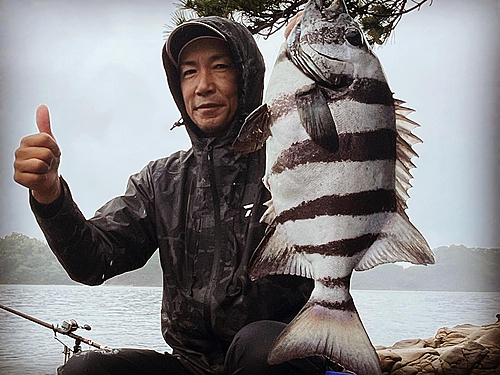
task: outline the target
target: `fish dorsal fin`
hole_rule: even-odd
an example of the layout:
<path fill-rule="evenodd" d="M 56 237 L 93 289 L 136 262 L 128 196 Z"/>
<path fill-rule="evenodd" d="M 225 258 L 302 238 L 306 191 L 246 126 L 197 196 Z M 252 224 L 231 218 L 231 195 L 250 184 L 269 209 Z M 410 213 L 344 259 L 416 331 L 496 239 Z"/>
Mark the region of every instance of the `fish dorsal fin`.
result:
<path fill-rule="evenodd" d="M 339 147 L 339 138 L 334 120 L 328 104 L 327 99 L 318 85 L 313 85 L 306 90 L 299 91 L 296 95 L 296 102 L 301 123 L 313 142 L 319 145 L 330 152 L 336 152 Z"/>
<path fill-rule="evenodd" d="M 407 207 L 406 202 L 409 198 L 408 190 L 412 187 L 410 181 L 413 177 L 409 171 L 417 166 L 410 161 L 414 157 L 418 157 L 418 155 L 413 149 L 413 144 L 422 143 L 421 139 L 411 132 L 420 125 L 405 116 L 415 111 L 407 107 L 403 106 L 404 102 L 400 100 L 395 100 L 395 112 L 397 136 L 396 145 L 396 153 L 397 157 L 396 164 L 396 187 L 398 208 L 402 213 Z"/>
<path fill-rule="evenodd" d="M 268 107 L 266 103 L 264 103 L 247 116 L 238 135 L 233 144 L 233 147 L 236 152 L 248 153 L 253 152 L 263 147 L 267 139 L 271 135 L 270 128 L 270 123 L 269 118 L 270 116 Z"/>
<path fill-rule="evenodd" d="M 414 157 L 418 157 L 412 146 L 417 143 L 421 143 L 423 141 L 411 132 L 420 125 L 405 116 L 415 111 L 402 105 L 405 103 L 400 100 L 394 100 L 397 132 L 396 150 L 396 190 L 397 210 L 392 217 L 384 226 L 379 237 L 372 245 L 356 267 L 358 271 L 372 268 L 380 264 L 398 262 L 410 262 L 414 264 L 434 264 L 434 259 L 431 249 L 423 236 L 410 221 L 405 212 L 409 196 L 408 191 L 412 186 L 410 181 L 413 177 L 409 170 L 416 167 L 410 160 Z"/>

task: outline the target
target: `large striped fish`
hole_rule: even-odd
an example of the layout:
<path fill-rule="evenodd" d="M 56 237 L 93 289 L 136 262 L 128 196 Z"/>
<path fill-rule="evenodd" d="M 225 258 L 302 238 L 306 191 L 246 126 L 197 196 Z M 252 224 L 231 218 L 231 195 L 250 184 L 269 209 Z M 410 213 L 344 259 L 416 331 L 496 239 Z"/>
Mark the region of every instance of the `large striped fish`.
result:
<path fill-rule="evenodd" d="M 327 8 L 320 0 L 310 0 L 301 18 L 283 45 L 273 69 L 264 104 L 248 117 L 234 146 L 239 151 L 250 152 L 266 144 L 267 157 L 264 181 L 273 196 L 262 219 L 270 225 L 268 232 L 256 251 L 251 263 L 251 275 L 253 279 L 272 274 L 291 274 L 315 279 L 315 287 L 306 305 L 278 338 L 268 358 L 270 364 L 313 355 L 326 356 L 359 375 L 381 374 L 379 360 L 360 320 L 349 291 L 350 280 L 353 270 L 366 270 L 383 263 L 405 261 L 417 264 L 434 264 L 433 255 L 425 239 L 411 223 L 405 212 L 410 185 L 413 151 L 411 146 L 420 141 L 411 131 L 418 125 L 406 117 L 411 111 L 393 98 L 380 63 L 368 44 L 359 26 L 348 14 L 344 2 L 336 0 Z"/>

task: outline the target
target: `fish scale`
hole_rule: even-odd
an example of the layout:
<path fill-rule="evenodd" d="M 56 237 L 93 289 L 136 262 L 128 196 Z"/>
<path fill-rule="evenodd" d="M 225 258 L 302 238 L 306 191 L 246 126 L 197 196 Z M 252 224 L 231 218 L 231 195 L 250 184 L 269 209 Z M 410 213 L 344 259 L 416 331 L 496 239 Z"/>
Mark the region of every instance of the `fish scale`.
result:
<path fill-rule="evenodd" d="M 349 289 L 352 271 L 370 269 L 380 264 L 401 261 L 417 264 L 430 264 L 434 262 L 433 254 L 423 236 L 410 222 L 405 212 L 413 164 L 410 160 L 417 155 L 411 147 L 421 140 L 411 133 L 418 124 L 405 117 L 413 111 L 393 98 L 380 62 L 368 45 L 357 23 L 348 15 L 343 0 L 334 0 L 330 7 L 324 7 L 321 0 L 309 0 L 301 19 L 294 28 L 278 54 L 263 104 L 247 118 L 234 146 L 237 151 L 251 152 L 266 144 L 266 173 L 263 181 L 273 196 L 261 220 L 269 224 L 269 229 L 253 255 L 250 266 L 250 277 L 254 279 L 275 274 L 290 274 L 315 279 L 315 285 L 308 302 L 276 340 L 268 358 L 270 364 L 317 355 L 326 356 L 359 375 L 381 374 L 378 357 L 358 315 Z"/>

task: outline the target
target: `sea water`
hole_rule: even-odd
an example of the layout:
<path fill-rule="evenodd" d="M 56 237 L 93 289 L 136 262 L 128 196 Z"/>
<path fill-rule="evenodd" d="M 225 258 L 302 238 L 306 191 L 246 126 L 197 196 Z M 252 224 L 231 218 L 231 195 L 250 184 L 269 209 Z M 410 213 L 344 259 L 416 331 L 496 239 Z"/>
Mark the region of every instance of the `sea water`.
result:
<path fill-rule="evenodd" d="M 80 325 L 89 324 L 93 329 L 89 331 L 79 330 L 75 332 L 102 345 L 117 348 L 133 348 L 152 349 L 162 352 L 170 350 L 161 336 L 160 316 L 162 289 L 158 287 L 101 286 L 97 287 L 72 286 L 0 285 L 0 303 L 52 324 L 61 324 L 63 320 L 75 319 Z M 391 345 L 400 340 L 415 338 L 428 338 L 434 336 L 439 328 L 468 323 L 481 325 L 496 322 L 495 314 L 500 313 L 500 293 L 353 290 L 352 294 L 360 316 L 374 345 Z M 0 310 L 0 375 L 19 374 L 54 374 L 57 367 L 63 363 L 62 345 L 54 339 L 53 331 L 4 310 Z M 72 347 L 75 342 L 67 337 L 58 335 L 58 339 Z M 83 350 L 90 348 L 83 343 Z"/>

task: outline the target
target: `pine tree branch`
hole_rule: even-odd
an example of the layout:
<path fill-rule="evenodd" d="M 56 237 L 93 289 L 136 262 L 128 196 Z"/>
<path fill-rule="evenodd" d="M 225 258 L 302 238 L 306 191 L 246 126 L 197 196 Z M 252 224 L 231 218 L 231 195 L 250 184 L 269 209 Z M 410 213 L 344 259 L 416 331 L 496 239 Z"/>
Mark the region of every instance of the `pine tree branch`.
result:
<path fill-rule="evenodd" d="M 181 10 L 192 10 L 199 16 L 215 15 L 238 20 L 247 26 L 251 33 L 260 35 L 266 38 L 283 28 L 294 15 L 302 9 L 307 0 L 283 0 L 279 1 L 269 0 L 180 0 L 179 11 L 174 14 L 174 22 L 178 24 L 186 20 Z M 401 20 L 402 16 L 420 8 L 429 0 L 409 0 L 413 5 L 407 9 L 408 0 L 344 0 L 350 15 L 360 23 L 370 42 L 380 44 L 384 43 Z M 332 0 L 324 0 L 325 4 Z M 430 0 L 431 5 L 434 0 Z"/>

